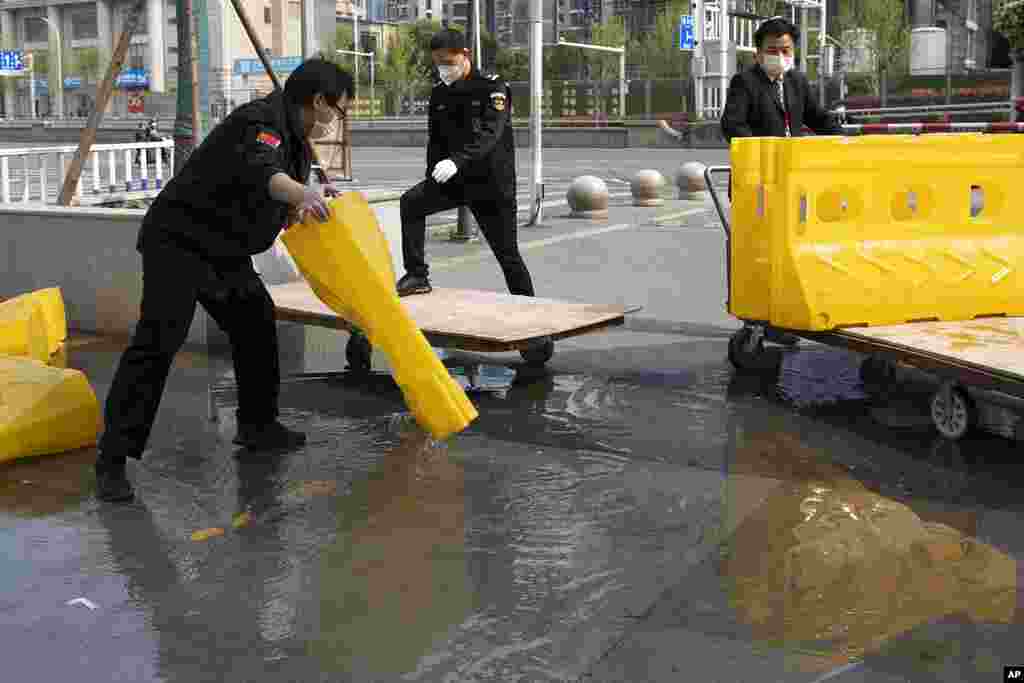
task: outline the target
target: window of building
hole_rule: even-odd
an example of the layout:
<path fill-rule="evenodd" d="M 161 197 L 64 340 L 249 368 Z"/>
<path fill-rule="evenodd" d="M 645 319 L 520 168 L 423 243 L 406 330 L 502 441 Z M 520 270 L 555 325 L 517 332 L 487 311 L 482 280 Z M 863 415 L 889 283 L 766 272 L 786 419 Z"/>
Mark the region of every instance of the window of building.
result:
<path fill-rule="evenodd" d="M 81 40 L 94 39 L 98 37 L 97 11 L 95 5 L 75 6 L 71 15 L 71 34 L 72 40 Z"/>
<path fill-rule="evenodd" d="M 32 14 L 34 15 L 25 17 L 24 24 L 24 28 L 25 42 L 32 43 L 36 43 L 47 42 L 48 38 L 49 27 L 45 22 L 40 19 L 41 14 Z"/>
<path fill-rule="evenodd" d="M 264 7 L 264 21 L 267 25 L 272 23 L 271 11 L 271 7 Z"/>
<path fill-rule="evenodd" d="M 976 41 L 976 31 L 972 30 L 966 30 L 966 46 L 965 61 L 969 67 L 973 67 L 975 63 Z"/>

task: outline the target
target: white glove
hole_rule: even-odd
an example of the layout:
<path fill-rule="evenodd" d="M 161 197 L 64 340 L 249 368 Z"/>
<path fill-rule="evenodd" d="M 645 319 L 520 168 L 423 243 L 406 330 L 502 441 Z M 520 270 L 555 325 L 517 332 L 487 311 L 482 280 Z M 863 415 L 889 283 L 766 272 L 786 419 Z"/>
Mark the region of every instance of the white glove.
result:
<path fill-rule="evenodd" d="M 433 179 L 441 185 L 451 179 L 458 171 L 456 164 L 450 159 L 446 159 L 436 164 L 432 174 Z"/>

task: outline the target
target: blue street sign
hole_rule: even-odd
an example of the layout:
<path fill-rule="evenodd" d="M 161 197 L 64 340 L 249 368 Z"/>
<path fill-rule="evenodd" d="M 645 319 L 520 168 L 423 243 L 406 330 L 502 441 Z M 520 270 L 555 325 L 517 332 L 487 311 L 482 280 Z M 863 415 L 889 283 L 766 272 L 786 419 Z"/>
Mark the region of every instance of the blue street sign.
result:
<path fill-rule="evenodd" d="M 123 89 L 146 89 L 149 85 L 149 76 L 145 69 L 128 69 L 121 72 L 116 81 L 116 87 Z"/>
<path fill-rule="evenodd" d="M 679 30 L 679 50 L 690 50 L 694 49 L 695 42 L 693 16 L 691 15 L 683 15 L 680 17 Z"/>
<path fill-rule="evenodd" d="M 25 73 L 25 65 L 22 52 L 17 50 L 0 50 L 0 73 L 8 75 Z"/>
<path fill-rule="evenodd" d="M 253 58 L 235 59 L 233 71 L 234 75 L 250 75 L 255 74 L 260 75 L 264 73 L 264 68 L 262 63 L 259 59 Z M 280 57 L 270 58 L 271 66 L 276 73 L 290 73 L 298 68 L 304 59 L 300 56 L 291 56 L 289 57 Z"/>
<path fill-rule="evenodd" d="M 75 77 L 64 77 L 64 88 L 68 90 L 76 89 L 81 88 L 82 84 L 82 79 L 79 77 Z"/>

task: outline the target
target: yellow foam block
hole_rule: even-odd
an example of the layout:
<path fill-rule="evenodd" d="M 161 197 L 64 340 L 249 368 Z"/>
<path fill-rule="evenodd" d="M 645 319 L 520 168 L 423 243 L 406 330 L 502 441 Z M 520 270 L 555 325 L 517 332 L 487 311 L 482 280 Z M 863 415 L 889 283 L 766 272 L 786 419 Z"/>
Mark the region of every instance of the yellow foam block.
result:
<path fill-rule="evenodd" d="M 101 414 L 97 398 L 84 374 L 76 370 L 54 368 L 29 359 L 0 356 L 0 462 L 23 457 L 61 452 L 95 445 L 101 428 Z"/>
<path fill-rule="evenodd" d="M 49 359 L 50 351 L 44 307 L 37 299 L 27 295 L 22 295 L 0 303 L 0 354 L 10 356 L 25 357 L 44 362 Z"/>
<path fill-rule="evenodd" d="M 360 193 L 346 193 L 330 202 L 331 218 L 323 224 L 312 218 L 287 230 L 282 239 L 301 272 L 319 298 L 342 317 L 358 326 L 373 344 L 388 356 L 397 382 L 414 417 L 436 439 L 443 439 L 466 428 L 479 415 L 459 384 L 454 381 L 421 332 L 402 306 L 395 289 L 395 280 L 388 243 L 378 224 L 373 210 Z"/>
<path fill-rule="evenodd" d="M 63 342 L 67 341 L 68 331 L 65 306 L 61 291 L 57 286 L 34 291 L 27 295 L 40 303 L 47 329 L 48 349 L 50 354 L 57 352 Z"/>

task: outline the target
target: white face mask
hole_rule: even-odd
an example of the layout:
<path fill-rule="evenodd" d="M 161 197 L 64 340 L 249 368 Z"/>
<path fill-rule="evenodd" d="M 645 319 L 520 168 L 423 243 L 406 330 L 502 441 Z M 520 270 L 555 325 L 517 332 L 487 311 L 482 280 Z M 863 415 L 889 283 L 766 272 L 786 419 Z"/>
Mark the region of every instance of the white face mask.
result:
<path fill-rule="evenodd" d="M 314 122 L 309 137 L 314 140 L 323 138 L 330 134 L 335 118 L 329 111 L 326 120 L 321 120 L 318 109 L 314 109 Z"/>
<path fill-rule="evenodd" d="M 459 65 L 438 65 L 437 69 L 440 77 L 446 86 L 450 86 L 454 82 L 460 78 L 462 74 L 462 67 Z"/>
<path fill-rule="evenodd" d="M 762 65 L 765 70 L 771 77 L 776 78 L 792 69 L 794 65 L 794 59 L 791 57 L 786 57 L 781 55 L 771 54 L 765 54 L 763 57 Z"/>

